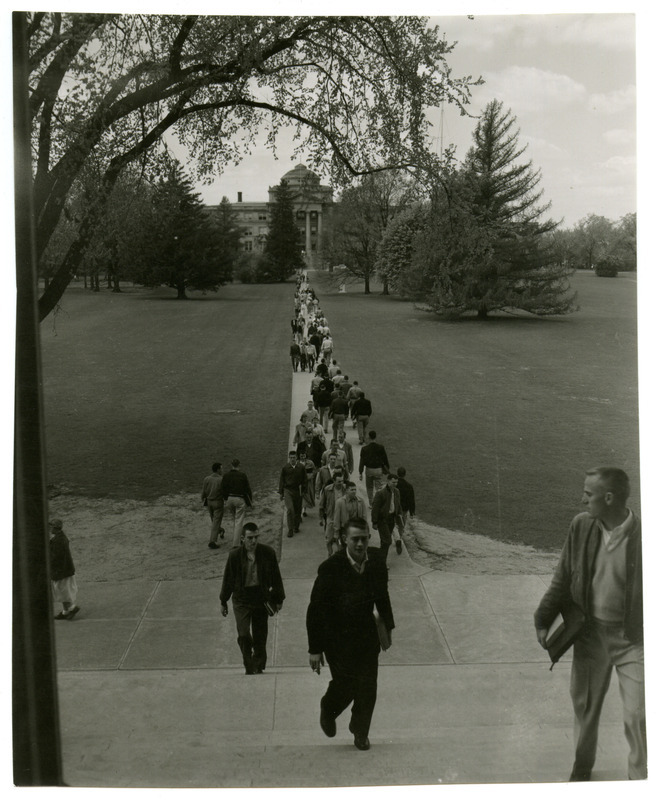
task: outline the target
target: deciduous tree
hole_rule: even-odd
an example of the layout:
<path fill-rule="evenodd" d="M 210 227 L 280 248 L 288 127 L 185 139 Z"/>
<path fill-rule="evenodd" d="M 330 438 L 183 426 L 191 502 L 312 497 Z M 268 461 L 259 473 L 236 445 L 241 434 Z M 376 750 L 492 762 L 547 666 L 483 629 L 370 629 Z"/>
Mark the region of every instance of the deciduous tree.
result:
<path fill-rule="evenodd" d="M 295 129 L 297 150 L 316 169 L 330 172 L 335 183 L 377 170 L 416 164 L 426 143 L 426 109 L 451 101 L 464 109 L 473 79 L 453 77 L 446 58 L 454 47 L 422 17 L 280 17 L 69 14 L 40 12 L 27 14 L 34 162 L 34 197 L 37 255 L 42 257 L 77 181 L 91 157 L 103 168 L 94 202 L 88 204 L 75 236 L 38 303 L 42 319 L 54 308 L 79 264 L 119 175 L 127 164 L 137 160 L 145 164 L 169 130 L 188 148 L 201 176 L 210 177 L 249 151 L 259 130 L 267 126 L 269 146 L 274 147 L 281 125 Z"/>

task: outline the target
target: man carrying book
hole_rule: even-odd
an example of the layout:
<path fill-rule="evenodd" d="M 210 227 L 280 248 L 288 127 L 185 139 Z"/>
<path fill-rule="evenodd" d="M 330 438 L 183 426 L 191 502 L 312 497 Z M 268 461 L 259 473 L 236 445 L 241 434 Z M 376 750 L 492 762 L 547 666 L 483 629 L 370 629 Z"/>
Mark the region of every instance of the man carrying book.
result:
<path fill-rule="evenodd" d="M 590 779 L 596 756 L 598 729 L 602 707 L 614 666 L 617 673 L 623 706 L 625 732 L 629 746 L 628 779 L 647 779 L 645 721 L 641 533 L 640 519 L 625 505 L 630 492 L 628 476 L 622 469 L 602 466 L 586 472 L 582 501 L 588 510 L 574 517 L 551 584 L 535 612 L 535 624 L 538 642 L 547 649 L 549 628 L 558 615 L 575 606 L 585 615 L 585 623 L 575 640 L 570 689 L 575 715 L 575 758 L 570 781 L 586 781 Z"/>
<path fill-rule="evenodd" d="M 284 588 L 274 548 L 258 543 L 259 533 L 256 523 L 248 522 L 243 527 L 243 541 L 241 546 L 230 551 L 225 567 L 220 595 L 221 612 L 224 617 L 228 615 L 228 601 L 231 597 L 237 626 L 238 642 L 243 658 L 246 674 L 260 674 L 265 670 L 267 659 L 266 645 L 268 633 L 268 618 L 281 609 L 285 597 Z"/>

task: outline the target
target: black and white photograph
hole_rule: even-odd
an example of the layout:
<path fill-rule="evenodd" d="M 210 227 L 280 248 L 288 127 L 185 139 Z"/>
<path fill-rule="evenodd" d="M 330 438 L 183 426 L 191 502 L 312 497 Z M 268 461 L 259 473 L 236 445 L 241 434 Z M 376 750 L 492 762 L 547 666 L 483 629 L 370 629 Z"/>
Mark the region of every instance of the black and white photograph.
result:
<path fill-rule="evenodd" d="M 416 4 L 245 3 L 225 5 L 152 3 L 97 6 L 75 2 L 65 8 L 5 12 L 8 172 L 6 238 L 14 243 L 15 291 L 5 302 L 6 372 L 15 376 L 14 403 L 6 408 L 6 465 L 13 521 L 11 596 L 11 765 L 13 786 L 97 789 L 347 790 L 552 792 L 557 783 L 594 783 L 598 791 L 648 792 L 649 628 L 649 569 L 655 551 L 641 524 L 650 518 L 651 379 L 649 214 L 651 74 L 645 65 L 653 40 L 653 11 L 606 4 Z"/>

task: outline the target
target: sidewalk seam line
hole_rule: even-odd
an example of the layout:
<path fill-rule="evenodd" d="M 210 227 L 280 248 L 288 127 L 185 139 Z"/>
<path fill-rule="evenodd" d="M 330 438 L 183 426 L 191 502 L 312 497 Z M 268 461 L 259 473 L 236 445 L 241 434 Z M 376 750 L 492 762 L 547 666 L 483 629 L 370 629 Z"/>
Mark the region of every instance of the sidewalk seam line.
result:
<path fill-rule="evenodd" d="M 150 605 L 162 582 L 161 580 L 157 580 L 152 592 L 147 601 L 135 628 L 126 646 L 122 656 L 116 668 L 117 671 L 122 669 L 123 664 L 124 664 L 130 650 L 133 642 L 142 625 L 142 624 Z"/>

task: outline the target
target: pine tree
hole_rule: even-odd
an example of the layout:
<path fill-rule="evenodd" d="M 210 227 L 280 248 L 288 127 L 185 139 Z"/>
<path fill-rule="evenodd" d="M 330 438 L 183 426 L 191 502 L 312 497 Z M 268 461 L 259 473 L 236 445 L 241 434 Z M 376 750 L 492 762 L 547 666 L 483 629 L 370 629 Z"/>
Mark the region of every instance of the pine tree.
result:
<path fill-rule="evenodd" d="M 482 237 L 489 245 L 487 258 L 469 273 L 466 301 L 469 308 L 477 310 L 479 318 L 485 318 L 489 311 L 506 308 L 521 309 L 541 315 L 564 314 L 575 310 L 575 296 L 570 292 L 568 278 L 571 270 L 557 263 L 551 254 L 545 234 L 554 230 L 558 223 L 544 217 L 551 204 L 539 204 L 543 193 L 539 188 L 541 174 L 530 161 L 523 163 L 518 162 L 527 148 L 518 146 L 519 130 L 510 110 L 504 112 L 502 103 L 495 99 L 487 105 L 474 132 L 474 144 L 467 156 L 464 172 L 469 191 L 470 212 Z"/>
<path fill-rule="evenodd" d="M 552 250 L 549 234 L 558 224 L 544 216 L 551 204 L 541 204 L 540 173 L 531 163 L 518 161 L 527 148 L 518 146 L 519 131 L 514 117 L 495 99 L 485 109 L 473 134 L 474 142 L 462 167 L 450 169 L 441 174 L 432 194 L 432 221 L 417 235 L 412 260 L 413 272 L 421 271 L 421 280 L 413 283 L 424 288 L 426 301 L 436 313 L 454 317 L 474 310 L 482 320 L 493 310 L 523 310 L 540 315 L 566 314 L 576 310 L 576 296 L 571 292 L 568 278 L 572 271 Z"/>
<path fill-rule="evenodd" d="M 287 183 L 283 178 L 275 192 L 275 200 L 271 208 L 271 224 L 267 237 L 258 276 L 260 280 L 273 282 L 286 280 L 295 270 L 304 267 L 302 252 L 301 234 L 294 221 L 294 213 L 291 193 Z"/>
<path fill-rule="evenodd" d="M 150 287 L 165 285 L 177 290 L 178 299 L 187 299 L 186 289 L 215 291 L 231 277 L 221 260 L 220 240 L 217 235 L 215 226 L 205 210 L 198 194 L 193 191 L 191 181 L 185 176 L 180 163 L 174 162 L 166 176 L 161 178 L 153 193 L 150 223 L 145 235 L 134 277 L 136 281 Z"/>

